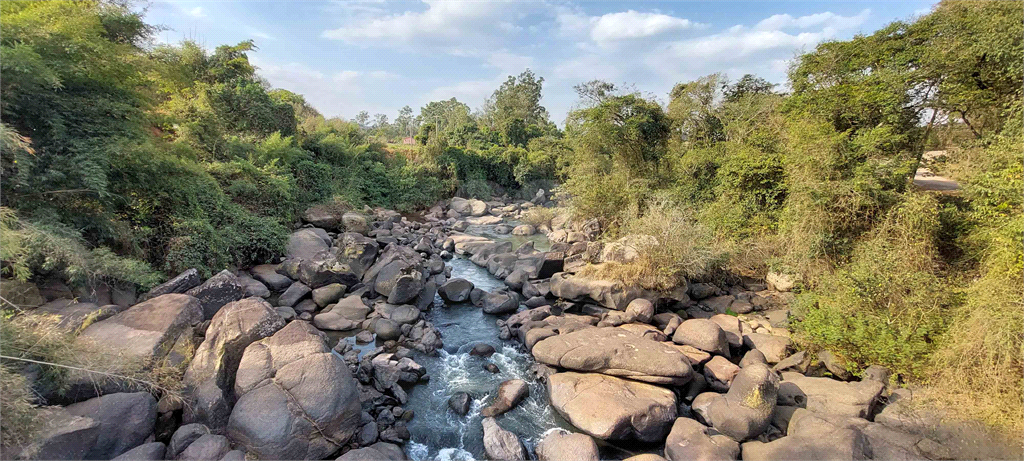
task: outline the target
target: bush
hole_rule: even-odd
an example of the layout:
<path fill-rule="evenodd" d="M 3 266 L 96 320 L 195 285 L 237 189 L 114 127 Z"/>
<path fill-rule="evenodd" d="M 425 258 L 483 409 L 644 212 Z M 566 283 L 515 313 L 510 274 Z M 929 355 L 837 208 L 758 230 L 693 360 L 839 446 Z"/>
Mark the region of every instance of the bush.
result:
<path fill-rule="evenodd" d="M 869 238 L 857 244 L 850 263 L 821 278 L 813 291 L 800 296 L 798 304 L 794 310 L 798 316 L 796 327 L 808 340 L 846 359 L 854 373 L 873 363 L 883 365 L 910 378 L 922 378 L 925 374 L 927 360 L 945 329 L 948 318 L 957 300 L 943 278 L 935 239 L 940 227 L 938 202 L 932 197 L 918 194 L 907 194 L 900 205 L 893 209 Z"/>
<path fill-rule="evenodd" d="M 536 227 L 545 226 L 550 226 L 551 222 L 555 215 L 554 210 L 544 207 L 536 206 L 530 208 L 522 214 L 521 221 Z"/>
<path fill-rule="evenodd" d="M 632 262 L 623 264 L 611 263 L 588 266 L 581 273 L 604 279 L 618 280 L 626 284 L 653 290 L 668 291 L 688 280 L 699 281 L 718 281 L 726 275 L 723 271 L 729 255 L 718 249 L 718 243 L 707 228 L 697 223 L 691 215 L 681 208 L 665 201 L 658 200 L 653 202 L 647 209 L 626 220 L 619 233 L 636 246 L 638 258 Z"/>

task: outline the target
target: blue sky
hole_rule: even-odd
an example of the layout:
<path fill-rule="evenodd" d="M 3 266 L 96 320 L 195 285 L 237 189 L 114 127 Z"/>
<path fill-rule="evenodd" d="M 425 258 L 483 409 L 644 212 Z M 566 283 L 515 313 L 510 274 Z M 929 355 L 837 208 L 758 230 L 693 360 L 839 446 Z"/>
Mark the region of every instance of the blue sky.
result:
<path fill-rule="evenodd" d="M 455 97 L 476 109 L 504 80 L 529 68 L 545 79 L 542 103 L 559 125 L 577 100 L 572 86 L 595 78 L 628 85 L 665 101 L 673 84 L 720 71 L 735 79 L 749 72 L 783 84 L 788 62 L 799 53 L 829 39 L 847 39 L 859 33 L 869 33 L 890 22 L 926 13 L 934 1 L 762 2 L 595 2 L 534 1 L 524 2 L 470 1 L 350 1 L 237 1 L 205 2 L 178 1 L 149 3 L 146 21 L 169 28 L 159 34 L 156 41 L 175 43 L 188 37 L 209 48 L 253 38 L 259 49 L 249 55 L 261 75 L 273 85 L 302 94 L 325 115 L 352 118 L 361 110 L 386 114 L 392 120 L 403 105 L 410 105 L 416 114 L 429 101 Z"/>

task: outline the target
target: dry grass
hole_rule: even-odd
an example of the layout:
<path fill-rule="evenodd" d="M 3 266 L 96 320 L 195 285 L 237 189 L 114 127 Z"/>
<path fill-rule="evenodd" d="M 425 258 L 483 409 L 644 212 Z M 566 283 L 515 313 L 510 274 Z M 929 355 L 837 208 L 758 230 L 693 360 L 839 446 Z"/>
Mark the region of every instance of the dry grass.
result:
<path fill-rule="evenodd" d="M 158 395 L 177 395 L 181 388 L 181 378 L 188 364 L 187 360 L 177 366 L 170 366 L 166 362 L 151 364 L 103 353 L 101 345 L 76 340 L 75 333 L 58 326 L 59 318 L 53 316 L 17 314 L 5 312 L 0 327 L 0 400 L 1 407 L 0 430 L 5 448 L 30 440 L 37 428 L 33 423 L 39 401 L 32 387 L 61 393 L 67 390 L 69 380 L 84 377 L 99 386 L 102 381 L 113 380 L 132 390 L 142 390 Z M 20 372 L 32 368 L 38 369 L 34 386 L 25 379 Z M 179 352 L 189 358 L 194 348 L 190 341 L 184 341 Z"/>
<path fill-rule="evenodd" d="M 669 291 L 685 280 L 702 281 L 719 280 L 726 276 L 724 269 L 728 257 L 709 230 L 697 223 L 687 211 L 665 202 L 655 202 L 642 213 L 638 213 L 631 219 L 625 219 L 620 231 L 625 236 L 648 236 L 654 239 L 634 238 L 628 239 L 637 242 L 651 241 L 647 244 L 636 243 L 638 258 L 628 264 L 610 263 L 588 266 L 583 269 L 582 274 L 591 277 L 620 281 L 625 284 L 660 291 Z"/>
<path fill-rule="evenodd" d="M 549 208 L 536 206 L 529 209 L 523 213 L 520 220 L 525 223 L 538 227 L 542 225 L 550 226 L 552 220 L 555 216 L 555 211 Z"/>

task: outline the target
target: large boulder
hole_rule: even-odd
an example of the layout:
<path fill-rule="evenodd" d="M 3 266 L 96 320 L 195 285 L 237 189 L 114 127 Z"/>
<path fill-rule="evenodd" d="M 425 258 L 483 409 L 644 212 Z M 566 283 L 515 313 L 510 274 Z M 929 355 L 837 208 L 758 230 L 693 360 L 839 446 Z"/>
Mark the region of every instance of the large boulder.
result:
<path fill-rule="evenodd" d="M 3 278 L 0 282 L 0 296 L 7 302 L 23 310 L 33 309 L 43 304 L 46 300 L 41 296 L 39 288 L 36 284 L 26 281 L 22 281 L 12 278 Z"/>
<path fill-rule="evenodd" d="M 164 460 L 166 448 L 165 444 L 161 442 L 151 442 L 139 446 L 128 451 L 114 458 L 113 461 L 128 461 L 157 460 Z"/>
<path fill-rule="evenodd" d="M 576 427 L 590 435 L 603 440 L 637 440 L 643 442 L 652 442 L 663 440 L 677 414 L 675 394 L 670 390 L 649 384 L 593 373 L 564 372 L 547 376 L 547 386 L 550 402 L 557 412 Z"/>
<path fill-rule="evenodd" d="M 694 400 L 694 410 L 718 431 L 736 440 L 752 439 L 765 431 L 771 422 L 775 410 L 777 396 L 779 392 L 779 381 L 777 376 L 766 364 L 753 364 L 740 369 L 726 395 L 714 394 L 703 394 Z M 701 397 L 706 395 L 711 397 Z"/>
<path fill-rule="evenodd" d="M 462 278 L 454 278 L 441 285 L 438 289 L 438 293 L 446 302 L 457 303 L 467 301 L 474 287 L 474 283 Z"/>
<path fill-rule="evenodd" d="M 677 327 L 672 337 L 673 343 L 691 346 L 703 351 L 730 357 L 730 351 L 727 337 L 723 329 L 715 322 L 705 319 L 691 319 L 683 322 Z"/>
<path fill-rule="evenodd" d="M 210 434 L 205 434 L 200 437 L 190 444 L 178 455 L 177 459 L 183 461 L 196 461 L 219 460 L 231 450 L 229 440 L 222 435 Z"/>
<path fill-rule="evenodd" d="M 353 272 L 360 279 L 373 264 L 379 252 L 379 245 L 377 241 L 355 232 L 346 232 L 338 237 L 334 246 L 331 251 L 339 261 L 347 263 Z"/>
<path fill-rule="evenodd" d="M 366 234 L 369 230 L 369 228 L 366 217 L 356 212 L 347 212 L 342 215 L 342 222 L 344 230 L 347 232 L 362 234 Z"/>
<path fill-rule="evenodd" d="M 711 432 L 708 427 L 692 419 L 686 418 L 678 418 L 673 425 L 665 443 L 665 458 L 671 461 L 710 461 L 737 460 L 740 453 L 740 444 L 726 435 Z"/>
<path fill-rule="evenodd" d="M 302 220 L 307 223 L 319 228 L 334 231 L 338 229 L 341 223 L 341 217 L 342 213 L 340 209 L 326 205 L 316 205 L 306 209 L 302 215 Z"/>
<path fill-rule="evenodd" d="M 256 266 L 250 269 L 253 278 L 263 283 L 272 291 L 279 292 L 286 289 L 292 284 L 293 280 L 288 277 L 277 272 L 278 265 L 274 264 L 265 264 Z"/>
<path fill-rule="evenodd" d="M 745 347 L 761 351 L 769 364 L 774 364 L 779 362 L 789 356 L 788 351 L 791 341 L 789 337 L 758 333 L 748 333 L 743 335 L 743 343 Z"/>
<path fill-rule="evenodd" d="M 521 443 L 515 434 L 501 428 L 493 417 L 486 417 L 481 422 L 483 429 L 483 442 L 486 453 L 489 459 L 497 461 L 522 461 L 526 459 L 526 453 Z"/>
<path fill-rule="evenodd" d="M 496 291 L 485 294 L 481 301 L 482 305 L 482 309 L 485 314 L 498 315 L 515 312 L 519 306 L 519 298 L 517 294 L 509 290 L 501 289 Z"/>
<path fill-rule="evenodd" d="M 870 416 L 875 405 L 884 388 L 884 384 L 877 381 L 867 380 L 856 382 L 844 382 L 822 377 L 808 377 L 796 372 L 783 372 L 778 394 L 778 404 L 805 408 L 818 413 L 865 418 Z"/>
<path fill-rule="evenodd" d="M 104 355 L 120 357 L 124 360 L 151 363 L 164 357 L 181 335 L 187 333 L 191 336 L 191 328 L 203 321 L 203 312 L 199 301 L 194 297 L 184 294 L 166 294 L 135 305 L 124 311 L 105 320 L 93 323 L 84 329 L 75 341 L 85 343 L 82 348 L 101 347 Z"/>
<path fill-rule="evenodd" d="M 319 234 L 312 229 L 304 228 L 291 233 L 286 247 L 286 255 L 288 259 L 295 259 L 314 260 L 322 258 L 324 254 L 329 251 L 330 247 Z"/>
<path fill-rule="evenodd" d="M 89 323 L 105 320 L 125 309 L 117 305 L 106 305 L 102 306 L 89 302 L 76 302 L 72 300 L 62 298 L 46 303 L 30 312 L 34 315 L 53 316 L 57 322 L 57 327 L 67 332 L 77 332 Z"/>
<path fill-rule="evenodd" d="M 337 459 L 337 461 L 371 461 L 394 460 L 400 461 L 407 459 L 402 448 L 396 445 L 384 442 L 378 442 L 367 447 L 351 450 L 347 452 Z"/>
<path fill-rule="evenodd" d="M 374 286 L 375 291 L 387 297 L 388 302 L 392 304 L 402 304 L 413 300 L 423 288 L 424 282 L 422 270 L 420 266 L 405 260 L 396 260 L 382 267 L 376 278 Z"/>
<path fill-rule="evenodd" d="M 231 413 L 227 429 L 227 436 L 261 458 L 280 459 L 321 459 L 345 446 L 359 427 L 361 408 L 357 384 L 344 360 L 330 351 L 322 334 L 305 322 L 292 322 L 272 336 L 251 344 L 244 352 L 235 385 L 238 400 Z"/>
<path fill-rule="evenodd" d="M 60 407 L 40 408 L 32 418 L 37 425 L 37 429 L 32 436 L 32 440 L 22 447 L 18 453 L 17 459 L 54 459 L 77 460 L 85 459 L 101 435 L 101 422 L 91 418 L 72 414 Z M 4 446 L 5 459 L 11 459 L 14 447 Z"/>
<path fill-rule="evenodd" d="M 199 286 L 189 290 L 188 294 L 198 299 L 203 309 L 205 320 L 212 319 L 219 309 L 229 302 L 236 301 L 245 297 L 246 287 L 240 279 L 229 271 L 225 270 L 215 275 Z"/>
<path fill-rule="evenodd" d="M 643 295 L 642 291 L 635 287 L 626 286 L 622 282 L 592 279 L 563 272 L 552 275 L 550 281 L 551 294 L 560 298 L 577 302 L 586 301 L 594 302 L 610 309 L 619 310 L 624 310 L 630 302 Z"/>
<path fill-rule="evenodd" d="M 111 459 L 144 443 L 153 432 L 157 415 L 157 403 L 155 398 L 147 392 L 119 393 L 105 395 L 68 406 L 64 409 L 71 415 L 89 418 L 99 423 L 99 434 L 96 441 L 85 455 L 85 459 Z"/>
<path fill-rule="evenodd" d="M 187 270 L 168 281 L 153 288 L 148 292 L 139 297 L 139 302 L 143 301 L 167 294 L 183 293 L 201 284 L 201 279 L 197 269 L 193 268 Z"/>
<path fill-rule="evenodd" d="M 253 297 L 229 303 L 216 313 L 207 329 L 205 339 L 198 348 L 183 378 L 184 387 L 195 392 L 187 408 L 185 422 L 200 422 L 212 428 L 222 428 L 226 426 L 234 398 L 233 392 L 235 376 L 244 351 L 253 342 L 270 336 L 285 326 L 286 322 L 269 303 L 262 299 Z"/>
<path fill-rule="evenodd" d="M 594 372 L 658 384 L 684 385 L 691 379 L 693 372 L 688 359 L 677 349 L 619 328 L 608 327 L 604 328 L 588 328 L 543 339 L 532 347 L 533 356 L 541 363 L 577 371 Z"/>
<path fill-rule="evenodd" d="M 529 387 L 525 381 L 518 379 L 512 379 L 504 382 L 500 384 L 497 390 L 497 394 L 492 404 L 481 410 L 480 414 L 485 417 L 491 417 L 500 415 L 510 410 L 529 395 Z"/>
<path fill-rule="evenodd" d="M 580 433 L 571 433 L 560 429 L 547 432 L 537 446 L 536 451 L 539 461 L 598 461 L 600 458 L 597 444 L 590 436 Z"/>
<path fill-rule="evenodd" d="M 741 445 L 742 457 L 745 461 L 805 460 L 863 460 L 872 458 L 871 444 L 864 433 L 854 425 L 845 424 L 804 409 L 797 409 L 790 419 L 786 436 L 767 443 L 756 441 L 745 442 Z"/>

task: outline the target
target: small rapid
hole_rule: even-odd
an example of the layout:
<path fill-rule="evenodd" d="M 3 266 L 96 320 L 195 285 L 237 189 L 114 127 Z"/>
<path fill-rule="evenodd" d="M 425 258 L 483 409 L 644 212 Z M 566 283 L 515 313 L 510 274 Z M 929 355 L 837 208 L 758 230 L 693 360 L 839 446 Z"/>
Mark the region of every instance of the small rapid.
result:
<path fill-rule="evenodd" d="M 567 425 L 548 404 L 545 387 L 529 378 L 529 370 L 534 361 L 515 341 L 500 341 L 495 316 L 484 314 L 481 309 L 469 303 L 446 305 L 439 298 L 434 308 L 426 313 L 426 319 L 434 324 L 443 334 L 444 348 L 435 356 L 416 355 L 415 360 L 426 368 L 431 378 L 428 383 L 414 386 L 409 392 L 409 402 L 406 408 L 414 410 L 416 416 L 408 425 L 412 438 L 406 446 L 407 453 L 412 460 L 465 461 L 485 458 L 480 410 L 489 405 L 499 384 L 509 379 L 522 379 L 530 384 L 530 396 L 513 409 L 497 418 L 500 427 L 517 434 L 530 452 L 546 431 Z M 465 258 L 457 257 L 447 263 L 452 266 L 452 278 L 463 278 L 473 282 L 476 287 L 488 291 L 504 286 L 502 282 Z M 470 413 L 460 416 L 448 409 L 448 398 L 459 392 L 466 392 L 473 398 Z M 495 346 L 496 352 L 489 358 L 469 355 L 473 345 L 482 342 Z M 494 363 L 500 371 L 494 374 L 483 368 L 486 363 Z"/>

